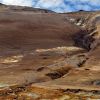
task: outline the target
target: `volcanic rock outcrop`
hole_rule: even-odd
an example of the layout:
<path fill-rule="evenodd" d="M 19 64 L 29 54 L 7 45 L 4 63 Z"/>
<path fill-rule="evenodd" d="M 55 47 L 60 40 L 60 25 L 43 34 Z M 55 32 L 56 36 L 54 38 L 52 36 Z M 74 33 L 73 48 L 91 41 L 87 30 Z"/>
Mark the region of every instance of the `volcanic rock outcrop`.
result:
<path fill-rule="evenodd" d="M 0 100 L 45 100 L 43 99 L 52 100 L 81 100 L 79 99 L 85 100 L 100 99 L 100 52 L 100 11 L 92 12 L 88 12 L 82 11 L 70 13 L 64 13 L 62 14 L 53 12 L 48 10 L 44 10 L 27 7 L 6 6 L 1 4 L 0 7 Z"/>

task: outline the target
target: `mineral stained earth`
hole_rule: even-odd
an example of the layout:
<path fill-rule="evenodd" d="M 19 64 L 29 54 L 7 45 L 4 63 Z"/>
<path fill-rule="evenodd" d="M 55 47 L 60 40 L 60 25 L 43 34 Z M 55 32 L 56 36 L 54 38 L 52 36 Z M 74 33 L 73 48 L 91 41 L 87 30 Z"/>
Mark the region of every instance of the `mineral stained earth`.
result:
<path fill-rule="evenodd" d="M 81 11 L 69 13 L 56 13 L 52 11 L 41 9 L 29 8 L 31 7 L 9 6 L 0 4 L 0 100 L 100 100 L 100 11 L 96 11 L 92 12 Z"/>

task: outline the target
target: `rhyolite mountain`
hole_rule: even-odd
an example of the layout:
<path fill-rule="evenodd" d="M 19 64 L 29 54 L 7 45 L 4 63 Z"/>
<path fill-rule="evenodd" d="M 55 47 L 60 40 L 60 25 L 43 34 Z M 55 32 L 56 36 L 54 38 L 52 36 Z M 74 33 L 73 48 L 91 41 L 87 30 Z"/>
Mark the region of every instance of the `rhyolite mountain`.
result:
<path fill-rule="evenodd" d="M 0 4 L 0 100 L 42 100 L 46 99 L 53 100 L 78 100 L 86 98 L 86 100 L 92 100 L 92 98 L 96 99 L 100 99 L 100 11 L 90 12 L 83 11 L 68 13 L 56 13 L 52 11 L 41 9 L 37 9 L 29 7 L 11 6 Z"/>

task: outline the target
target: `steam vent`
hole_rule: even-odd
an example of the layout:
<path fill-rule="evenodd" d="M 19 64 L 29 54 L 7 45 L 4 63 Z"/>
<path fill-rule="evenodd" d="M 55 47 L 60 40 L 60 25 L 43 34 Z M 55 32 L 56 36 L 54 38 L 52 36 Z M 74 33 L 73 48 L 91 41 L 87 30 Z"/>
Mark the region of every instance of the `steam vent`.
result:
<path fill-rule="evenodd" d="M 70 13 L 56 13 L 52 11 L 27 7 L 13 6 L 7 6 L 0 3 L 0 100 L 100 100 L 100 11 L 92 12 L 88 12 L 82 11 Z"/>

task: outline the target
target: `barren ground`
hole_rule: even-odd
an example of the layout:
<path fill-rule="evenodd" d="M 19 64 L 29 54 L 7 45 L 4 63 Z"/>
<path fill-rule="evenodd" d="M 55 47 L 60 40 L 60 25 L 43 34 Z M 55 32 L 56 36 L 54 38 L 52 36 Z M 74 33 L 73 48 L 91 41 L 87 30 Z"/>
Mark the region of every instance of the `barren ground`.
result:
<path fill-rule="evenodd" d="M 0 5 L 0 10 L 0 100 L 99 100 L 100 98 L 100 52 L 100 41 L 100 12 L 88 12 L 82 11 L 74 13 L 57 14 L 57 13 L 45 10 L 31 8 Z"/>

